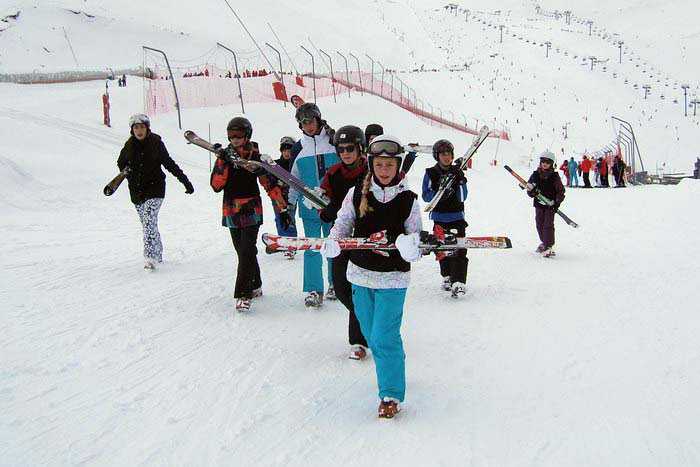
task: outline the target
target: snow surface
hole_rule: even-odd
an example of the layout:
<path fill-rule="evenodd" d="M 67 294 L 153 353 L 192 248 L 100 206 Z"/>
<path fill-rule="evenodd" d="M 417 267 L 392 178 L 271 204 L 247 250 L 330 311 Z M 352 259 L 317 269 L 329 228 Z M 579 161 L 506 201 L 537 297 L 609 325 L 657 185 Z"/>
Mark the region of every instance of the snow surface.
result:
<path fill-rule="evenodd" d="M 271 465 L 700 466 L 699 364 L 698 269 L 700 222 L 696 214 L 700 183 L 686 178 L 679 186 L 650 186 L 603 190 L 568 190 L 562 209 L 582 226 L 577 231 L 557 220 L 557 258 L 548 261 L 532 253 L 537 243 L 531 202 L 501 166 L 506 162 L 526 177 L 530 156 L 548 147 L 550 137 L 536 138 L 529 126 L 514 124 L 520 109 L 508 110 L 509 99 L 521 98 L 504 84 L 521 80 L 520 87 L 535 86 L 538 80 L 526 78 L 542 61 L 520 44 L 505 57 L 532 68 L 500 66 L 501 91 L 489 92 L 492 66 L 472 67 L 472 80 L 486 97 L 475 105 L 485 111 L 502 103 L 499 121 L 507 121 L 516 136 L 511 143 L 489 140 L 479 152 L 469 178 L 467 213 L 470 235 L 508 235 L 514 243 L 511 251 L 471 251 L 467 297 L 456 302 L 441 292 L 437 263 L 429 257 L 414 265 L 402 330 L 407 356 L 407 397 L 402 414 L 392 422 L 376 420 L 376 380 L 372 360 L 358 362 L 347 359 L 347 313 L 340 303 L 327 302 L 319 311 L 303 308 L 301 257 L 290 262 L 277 255 L 259 254 L 265 294 L 247 315 L 233 312 L 233 282 L 236 260 L 227 230 L 220 226 L 220 197 L 209 189 L 208 153 L 185 144 L 174 113 L 154 116 L 152 126 L 196 187 L 192 196 L 171 176 L 160 220 L 166 260 L 155 273 L 142 270 L 141 227 L 125 186 L 108 199 L 101 189 L 116 173 L 116 157 L 128 134 L 128 116 L 143 107 L 142 86 L 133 78 L 127 88 L 110 88 L 113 128 L 101 126 L 101 82 L 38 86 L 0 85 L 0 304 L 0 408 L 0 464 L 9 466 L 64 465 Z M 403 139 L 427 144 L 445 136 L 461 151 L 468 147 L 470 136 L 428 126 L 390 103 L 354 95 L 318 101 L 325 117 L 333 126 L 379 122 Z M 290 109 L 275 103 L 245 106 L 262 150 L 274 154 L 281 135 L 300 135 Z M 186 111 L 182 127 L 223 142 L 225 123 L 239 111 L 237 106 Z M 431 86 L 423 74 L 403 73 L 419 93 L 434 102 L 461 106 L 456 75 L 441 70 Z M 459 36 L 458 26 L 430 2 L 412 2 L 408 12 L 428 10 L 421 20 L 432 43 L 442 46 Z M 564 73 L 560 91 L 588 98 L 591 108 L 621 106 L 619 101 L 595 98 L 613 87 L 604 78 L 590 91 Z M 537 119 L 568 112 L 568 104 L 553 98 L 537 103 Z M 420 155 L 408 177 L 416 191 L 431 157 Z M 357 10 L 368 18 L 373 8 L 398 8 L 400 3 L 366 2 Z M 650 125 L 642 150 L 664 136 L 664 129 Z M 608 114 L 599 109 L 590 112 L 589 124 L 602 127 Z M 265 200 L 265 231 L 275 231 L 270 203 Z M 435 59 L 439 66 L 459 61 L 455 52 Z M 677 147 L 686 151 L 684 170 L 690 163 L 690 138 Z M 645 103 L 629 94 L 635 117 Z M 124 14 L 119 17 L 137 31 L 140 23 Z M 336 40 L 354 36 L 338 27 Z M 535 18 L 530 4 L 518 10 Z M 434 49 L 427 42 L 419 53 L 426 55 Z"/>

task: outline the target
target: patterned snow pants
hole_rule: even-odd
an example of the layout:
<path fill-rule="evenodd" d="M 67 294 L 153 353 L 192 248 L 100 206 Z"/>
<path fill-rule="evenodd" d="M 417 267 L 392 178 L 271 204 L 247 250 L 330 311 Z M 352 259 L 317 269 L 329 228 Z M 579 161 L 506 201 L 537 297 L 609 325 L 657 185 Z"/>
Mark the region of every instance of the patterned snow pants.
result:
<path fill-rule="evenodd" d="M 162 261 L 162 256 L 163 248 L 160 235 L 158 229 L 158 214 L 164 199 L 162 198 L 153 198 L 147 200 L 143 203 L 135 206 L 140 218 L 143 228 L 144 258 L 148 259 L 152 259 L 159 262 Z"/>

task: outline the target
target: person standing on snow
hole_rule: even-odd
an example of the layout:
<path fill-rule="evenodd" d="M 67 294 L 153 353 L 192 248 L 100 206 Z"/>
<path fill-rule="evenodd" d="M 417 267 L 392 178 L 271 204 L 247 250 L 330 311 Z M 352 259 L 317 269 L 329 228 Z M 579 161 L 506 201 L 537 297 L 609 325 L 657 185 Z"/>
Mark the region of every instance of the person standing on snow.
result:
<path fill-rule="evenodd" d="M 291 173 L 311 189 L 315 189 L 321 194 L 320 184 L 329 167 L 337 163 L 339 159 L 332 142 L 334 130 L 321 118 L 321 113 L 317 105 L 312 103 L 305 103 L 297 108 L 295 117 L 303 134 L 301 141 L 301 150 L 294 161 Z M 303 290 L 306 294 L 304 302 L 307 307 L 318 307 L 322 305 L 324 284 L 322 258 L 318 252 L 307 250 L 304 253 L 304 269 Z M 299 205 L 299 214 L 303 222 L 305 236 L 318 238 L 327 236 L 331 227 L 329 223 L 322 222 L 316 210 L 311 206 L 307 206 L 301 194 L 295 190 L 291 188 L 289 199 L 291 205 L 295 206 L 299 200 L 303 202 Z M 335 292 L 333 288 L 331 260 L 328 260 L 328 279 L 329 285 L 327 298 L 335 300 Z"/>
<path fill-rule="evenodd" d="M 350 189 L 357 185 L 359 181 L 365 178 L 367 171 L 365 137 L 361 129 L 355 126 L 348 125 L 340 128 L 336 131 L 334 138 L 334 144 L 341 161 L 329 168 L 322 182 L 321 187 L 330 199 L 329 205 L 318 213 L 323 222 L 334 224 L 344 199 Z M 360 325 L 355 314 L 352 298 L 352 288 L 346 276 L 350 252 L 345 250 L 332 260 L 332 276 L 334 289 L 337 297 L 349 312 L 348 338 L 351 347 L 349 355 L 350 359 L 361 360 L 366 356 L 367 342 L 361 331 Z"/>
<path fill-rule="evenodd" d="M 572 187 L 573 186 L 578 187 L 578 175 L 577 173 L 578 165 L 573 156 L 569 159 L 568 164 L 569 178 L 569 182 L 568 186 Z"/>
<path fill-rule="evenodd" d="M 263 208 L 257 181 L 263 185 L 273 203 L 274 210 L 280 214 L 282 226 L 286 229 L 295 222 L 287 210 L 287 204 L 284 199 L 280 187 L 271 182 L 266 173 L 260 168 L 246 168 L 244 163 L 233 163 L 220 155 L 218 155 L 210 179 L 210 185 L 215 192 L 224 192 L 222 203 L 222 225 L 229 228 L 234 248 L 238 257 L 238 264 L 234 294 L 237 311 L 245 311 L 250 310 L 252 299 L 262 295 L 262 283 L 257 256 L 257 237 L 260 226 L 263 222 Z M 227 125 L 227 135 L 229 146 L 241 159 L 260 161 L 260 156 L 257 143 L 251 141 L 253 129 L 249 120 L 243 117 L 234 117 Z"/>
<path fill-rule="evenodd" d="M 434 166 L 426 169 L 422 187 L 422 197 L 424 202 L 429 203 L 434 197 L 439 187 L 442 178 L 452 174 L 456 177 L 453 191 L 445 195 L 430 213 L 430 219 L 434 221 L 435 225 L 441 226 L 445 231 L 455 233 L 460 237 L 465 237 L 468 224 L 465 219 L 464 212 L 464 203 L 468 193 L 466 176 L 460 168 L 461 158 L 454 161 L 454 147 L 452 143 L 444 138 L 433 144 L 433 158 L 437 161 Z M 451 291 L 453 299 L 466 294 L 466 281 L 468 265 L 467 250 L 463 249 L 440 260 L 440 272 L 443 279 L 442 286 L 444 291 Z"/>
<path fill-rule="evenodd" d="M 280 158 L 275 160 L 276 164 L 288 172 L 290 172 L 293 161 L 291 154 L 291 149 L 296 142 L 293 137 L 285 136 L 280 139 Z M 281 213 L 275 212 L 275 220 L 277 232 L 279 236 L 297 237 L 298 233 L 295 224 L 291 224 L 287 228 L 283 225 Z M 288 210 L 292 218 L 295 217 L 293 209 L 289 203 L 289 191 L 290 187 L 288 185 L 271 174 L 267 174 L 271 182 L 279 186 L 285 201 L 288 205 Z M 295 258 L 296 250 L 284 251 L 284 257 L 291 260 Z M 275 205 L 273 200 L 273 207 Z"/>
<path fill-rule="evenodd" d="M 184 185 L 186 194 L 192 194 L 195 188 L 184 173 L 170 156 L 160 136 L 150 131 L 150 118 L 141 112 L 130 116 L 129 123 L 131 136 L 126 142 L 119 155 L 117 163 L 120 172 L 128 166 L 130 171 L 127 177 L 131 200 L 137 210 L 143 229 L 144 256 L 145 260 L 144 268 L 154 270 L 157 263 L 162 262 L 163 247 L 158 227 L 158 214 L 164 200 L 166 184 L 162 167 L 164 167 Z"/>
<path fill-rule="evenodd" d="M 346 279 L 352 284 L 353 305 L 363 333 L 373 353 L 376 369 L 380 402 L 378 413 L 379 418 L 392 418 L 401 410 L 400 403 L 404 401 L 406 388 L 405 373 L 405 356 L 400 330 L 406 293 L 410 280 L 410 263 L 419 260 L 422 255 L 419 245 L 422 226 L 421 213 L 416 194 L 410 190 L 405 179 L 401 176 L 400 169 L 405 153 L 403 146 L 397 138 L 389 135 L 380 135 L 368 146 L 368 160 L 369 170 L 361 185 L 350 189 L 344 200 L 328 239 L 324 243 L 321 249 L 323 257 L 335 258 L 342 252 L 335 238 L 350 237 L 367 237 L 374 233 L 386 230 L 389 240 L 395 239 L 396 250 L 381 253 L 370 250 L 351 250 Z"/>
<path fill-rule="evenodd" d="M 591 188 L 590 177 L 590 172 L 592 167 L 592 163 L 588 156 L 584 155 L 581 163 L 580 168 L 583 174 L 584 186 L 586 188 Z"/>
<path fill-rule="evenodd" d="M 535 210 L 536 229 L 541 242 L 535 251 L 545 257 L 555 257 L 554 249 L 555 239 L 554 217 L 565 196 L 565 190 L 558 173 L 553 169 L 556 162 L 555 155 L 549 151 L 545 151 L 540 156 L 540 163 L 538 169 L 533 172 L 528 181 L 532 188 L 527 191 L 528 196 L 532 197 Z M 540 193 L 545 197 L 555 202 L 552 206 L 542 205 L 535 196 Z M 570 167 L 573 157 L 569 162 Z"/>

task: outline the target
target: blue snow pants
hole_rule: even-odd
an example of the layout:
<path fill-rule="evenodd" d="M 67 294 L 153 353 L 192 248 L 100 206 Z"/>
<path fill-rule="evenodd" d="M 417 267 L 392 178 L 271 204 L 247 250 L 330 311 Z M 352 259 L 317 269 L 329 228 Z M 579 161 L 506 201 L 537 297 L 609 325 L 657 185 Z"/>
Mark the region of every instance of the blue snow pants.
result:
<path fill-rule="evenodd" d="M 304 253 L 304 270 L 303 291 L 308 292 L 312 291 L 323 292 L 324 288 L 322 257 L 320 253 L 316 251 L 306 250 Z M 312 237 L 319 238 L 328 236 L 331 228 L 331 224 L 322 222 L 319 218 L 302 218 L 305 237 Z M 332 260 L 328 259 L 327 279 L 330 287 L 332 284 Z"/>
<path fill-rule="evenodd" d="M 297 237 L 297 233 L 296 224 L 290 225 L 288 229 L 284 229 L 281 222 L 281 218 L 279 213 L 275 212 L 275 220 L 277 232 L 279 236 Z M 294 219 L 294 212 L 290 212 L 292 219 Z"/>
<path fill-rule="evenodd" d="M 352 290 L 355 313 L 360 323 L 361 329 L 372 351 L 375 363 L 380 399 L 384 397 L 391 397 L 403 402 L 405 395 L 405 355 L 400 330 L 402 319 L 404 303 L 407 289 L 403 288 L 385 289 L 372 289 L 352 284 Z"/>
<path fill-rule="evenodd" d="M 570 175 L 570 181 L 569 186 L 573 186 L 578 187 L 579 184 L 578 175 L 576 171 L 574 171 L 573 174 Z"/>

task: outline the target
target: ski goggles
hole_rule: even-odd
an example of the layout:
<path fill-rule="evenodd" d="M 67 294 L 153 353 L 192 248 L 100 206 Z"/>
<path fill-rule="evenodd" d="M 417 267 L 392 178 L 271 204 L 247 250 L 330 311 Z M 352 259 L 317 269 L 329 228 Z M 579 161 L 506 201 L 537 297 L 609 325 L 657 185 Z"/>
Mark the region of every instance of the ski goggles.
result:
<path fill-rule="evenodd" d="M 404 151 L 403 147 L 394 141 L 383 140 L 370 143 L 368 150 L 368 154 L 374 156 L 378 156 L 384 154 L 388 156 L 397 156 L 403 153 Z"/>
<path fill-rule="evenodd" d="M 336 148 L 336 152 L 339 154 L 341 154 L 345 152 L 350 153 L 354 152 L 356 148 L 355 149 L 355 145 L 350 145 L 352 146 L 344 146 L 346 147 L 338 146 Z"/>
<path fill-rule="evenodd" d="M 229 141 L 233 139 L 242 139 L 246 137 L 246 133 L 243 131 L 238 131 L 232 130 L 228 132 L 228 139 Z"/>

